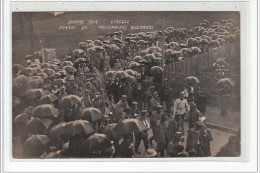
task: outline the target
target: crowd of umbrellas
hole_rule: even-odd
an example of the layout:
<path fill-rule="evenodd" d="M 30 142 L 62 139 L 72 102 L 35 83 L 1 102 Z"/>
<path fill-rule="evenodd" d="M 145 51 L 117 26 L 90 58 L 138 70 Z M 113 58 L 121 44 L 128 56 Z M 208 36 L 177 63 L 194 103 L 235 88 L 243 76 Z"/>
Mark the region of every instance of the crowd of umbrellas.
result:
<path fill-rule="evenodd" d="M 146 109 L 148 113 L 152 112 L 149 102 L 156 91 L 159 95 L 159 103 L 167 102 L 167 94 L 172 97 L 171 93 L 166 92 L 167 88 L 163 78 L 164 68 L 164 63 L 169 63 L 175 61 L 180 61 L 184 58 L 207 51 L 209 47 L 217 47 L 227 42 L 231 42 L 239 38 L 239 30 L 234 20 L 230 19 L 211 24 L 207 21 L 203 21 L 199 26 L 190 29 L 182 28 L 177 29 L 170 27 L 165 30 L 165 44 L 163 49 L 159 47 L 158 42 L 162 37 L 162 32 L 130 33 L 123 40 L 123 32 L 108 33 L 105 37 L 101 36 L 96 41 L 90 40 L 79 43 L 79 49 L 70 50 L 64 59 L 55 59 L 51 62 L 42 63 L 41 53 L 37 52 L 33 55 L 26 55 L 27 67 L 17 64 L 12 65 L 13 75 L 12 85 L 13 96 L 12 100 L 13 118 L 13 140 L 22 146 L 23 150 L 22 158 L 51 158 L 74 157 L 112 157 L 119 153 L 117 149 L 121 138 L 135 133 L 139 133 L 149 129 L 135 116 L 139 116 L 141 110 Z M 218 81 L 217 85 L 223 88 L 231 88 L 235 83 L 231 78 L 225 78 Z M 184 83 L 195 85 L 201 83 L 195 76 L 185 78 Z M 132 107 L 137 104 L 139 112 L 132 114 Z M 165 54 L 165 62 L 162 58 L 163 53 Z M 121 104 L 123 98 L 127 100 Z"/>

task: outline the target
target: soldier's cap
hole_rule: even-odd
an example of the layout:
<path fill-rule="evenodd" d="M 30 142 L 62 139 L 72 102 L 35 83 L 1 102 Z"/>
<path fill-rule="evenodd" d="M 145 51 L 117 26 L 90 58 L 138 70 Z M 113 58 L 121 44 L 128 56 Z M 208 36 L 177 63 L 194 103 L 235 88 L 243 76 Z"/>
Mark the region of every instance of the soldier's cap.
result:
<path fill-rule="evenodd" d="M 162 109 L 163 108 L 162 105 L 157 105 L 156 108 L 158 109 Z"/>
<path fill-rule="evenodd" d="M 138 114 L 135 113 L 133 116 L 136 117 L 138 117 Z"/>
<path fill-rule="evenodd" d="M 142 111 L 141 109 L 141 113 L 147 113 L 147 110 L 143 109 Z"/>
<path fill-rule="evenodd" d="M 169 80 L 167 79 L 162 80 L 165 82 Z"/>
<path fill-rule="evenodd" d="M 86 93 L 87 92 L 91 91 L 89 89 L 85 89 Z"/>
<path fill-rule="evenodd" d="M 100 92 L 96 92 L 95 95 L 101 95 L 101 93 Z"/>
<path fill-rule="evenodd" d="M 137 105 L 138 103 L 139 102 L 134 102 L 136 101 L 132 102 L 133 105 Z"/>
<path fill-rule="evenodd" d="M 109 119 L 109 116 L 108 115 L 104 115 L 104 119 Z"/>
<path fill-rule="evenodd" d="M 127 98 L 127 95 L 122 95 L 122 98 Z"/>
<path fill-rule="evenodd" d="M 111 112 L 109 112 L 109 115 L 113 115 L 113 113 Z"/>

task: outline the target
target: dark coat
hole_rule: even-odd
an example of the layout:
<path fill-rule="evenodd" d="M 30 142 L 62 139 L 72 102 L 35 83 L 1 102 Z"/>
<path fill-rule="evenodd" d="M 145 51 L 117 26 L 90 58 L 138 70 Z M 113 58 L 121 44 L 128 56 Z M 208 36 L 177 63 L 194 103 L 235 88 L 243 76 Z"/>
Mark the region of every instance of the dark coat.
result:
<path fill-rule="evenodd" d="M 167 145 L 168 143 L 167 128 L 167 127 L 165 122 L 159 121 L 158 121 L 156 126 L 155 141 L 158 143 L 162 143 L 160 144 Z"/>
<path fill-rule="evenodd" d="M 197 107 L 200 112 L 206 112 L 206 105 L 207 101 L 205 96 L 199 96 L 197 102 Z"/>

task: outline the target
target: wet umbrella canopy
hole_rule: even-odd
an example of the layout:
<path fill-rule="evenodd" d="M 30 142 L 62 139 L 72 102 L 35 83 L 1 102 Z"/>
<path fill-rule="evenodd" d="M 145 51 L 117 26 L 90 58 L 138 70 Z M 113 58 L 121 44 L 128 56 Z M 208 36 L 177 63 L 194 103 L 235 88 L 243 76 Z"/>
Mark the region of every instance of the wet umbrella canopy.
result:
<path fill-rule="evenodd" d="M 150 74 L 153 75 L 159 75 L 163 73 L 163 69 L 159 66 L 153 66 L 150 70 Z"/>
<path fill-rule="evenodd" d="M 36 89 L 30 89 L 25 92 L 25 96 L 29 99 L 35 100 L 47 94 L 48 93 L 44 90 L 40 88 Z"/>
<path fill-rule="evenodd" d="M 60 101 L 59 100 L 59 105 L 64 108 L 67 107 L 72 107 L 73 105 L 81 103 L 82 99 L 82 98 L 76 95 L 68 95 L 63 97 L 62 97 Z"/>
<path fill-rule="evenodd" d="M 36 117 L 45 118 L 50 118 L 57 117 L 58 115 L 58 111 L 53 105 L 49 104 L 44 104 L 40 105 L 34 108 L 34 110 L 32 112 L 32 116 Z"/>
<path fill-rule="evenodd" d="M 189 83 L 194 84 L 199 84 L 200 82 L 198 78 L 193 76 L 188 76 L 190 77 L 186 77 L 184 80 L 184 82 L 187 84 L 191 84 Z"/>
<path fill-rule="evenodd" d="M 121 121 L 115 126 L 115 132 L 116 132 L 118 136 L 123 136 L 129 134 L 133 134 L 133 132 L 141 132 L 145 130 L 149 130 L 148 129 L 140 120 L 136 119 L 125 119 Z"/>
<path fill-rule="evenodd" d="M 47 94 L 49 95 L 42 96 L 40 99 L 40 103 L 43 104 L 51 104 L 59 99 L 53 94 Z"/>
<path fill-rule="evenodd" d="M 47 147 L 50 141 L 48 137 L 45 135 L 40 135 L 36 134 L 38 135 L 33 135 L 26 140 L 24 144 L 23 149 L 24 157 L 29 158 L 37 158 L 41 155 L 43 154 Z"/>
<path fill-rule="evenodd" d="M 92 135 L 87 138 L 79 147 L 79 149 L 80 151 L 90 153 L 94 151 L 101 151 L 107 148 L 109 148 L 113 146 L 111 142 L 109 140 L 106 135 L 102 134 L 100 134 L 96 133 Z"/>
<path fill-rule="evenodd" d="M 81 111 L 81 118 L 84 120 L 86 120 L 92 123 L 93 123 L 98 120 L 101 120 L 102 116 L 102 112 L 98 109 L 97 108 L 89 107 L 90 108 L 86 108 Z"/>
<path fill-rule="evenodd" d="M 225 87 L 230 88 L 234 86 L 235 84 L 235 82 L 230 78 L 222 78 L 224 79 L 220 79 L 217 83 L 217 87 L 224 88 Z"/>

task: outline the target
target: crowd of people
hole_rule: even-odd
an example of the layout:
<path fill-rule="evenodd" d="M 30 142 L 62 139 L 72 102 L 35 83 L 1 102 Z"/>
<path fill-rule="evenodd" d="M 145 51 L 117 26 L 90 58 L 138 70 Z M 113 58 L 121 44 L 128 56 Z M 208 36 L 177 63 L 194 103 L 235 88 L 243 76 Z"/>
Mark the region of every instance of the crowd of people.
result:
<path fill-rule="evenodd" d="M 239 30 L 234 20 L 230 19 L 211 24 L 205 20 L 198 26 L 190 29 L 182 28 L 177 29 L 170 27 L 165 30 L 165 45 L 159 45 L 163 32 L 129 33 L 125 38 L 122 31 L 109 33 L 105 36 L 100 36 L 96 41 L 88 40 L 79 43 L 79 49 L 69 50 L 65 59 L 54 59 L 49 62 L 44 62 L 40 52 L 26 56 L 27 67 L 17 64 L 13 64 L 13 144 L 24 146 L 22 157 L 27 158 L 84 157 L 134 157 L 140 153 L 139 146 L 143 140 L 145 151 L 145 156 L 153 157 L 158 156 L 180 157 L 211 156 L 210 144 L 212 137 L 204 122 L 206 109 L 206 100 L 203 91 L 199 91 L 196 77 L 191 77 L 184 80 L 179 97 L 175 98 L 172 88 L 164 77 L 164 68 L 165 64 L 189 58 L 193 55 L 207 51 L 209 47 L 216 47 L 225 43 L 235 41 L 239 36 Z M 186 120 L 189 125 L 187 130 L 183 124 Z M 187 139 L 183 137 L 187 131 Z M 186 139 L 186 146 L 182 145 Z"/>

